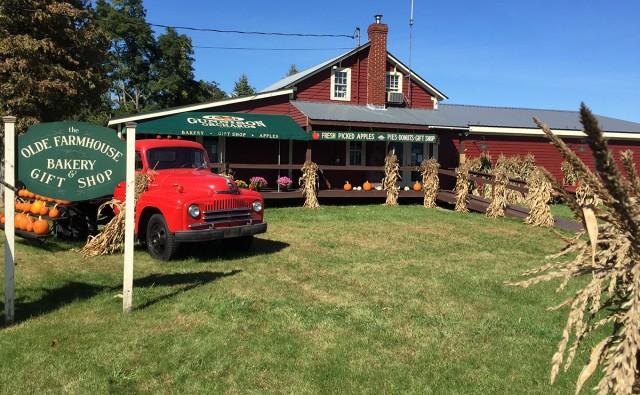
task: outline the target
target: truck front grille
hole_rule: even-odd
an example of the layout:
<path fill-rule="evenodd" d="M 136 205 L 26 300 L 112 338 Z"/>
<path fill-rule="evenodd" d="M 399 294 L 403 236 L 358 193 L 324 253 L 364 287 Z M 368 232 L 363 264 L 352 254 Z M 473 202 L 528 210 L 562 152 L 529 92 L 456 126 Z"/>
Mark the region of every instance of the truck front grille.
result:
<path fill-rule="evenodd" d="M 206 203 L 204 208 L 205 216 L 207 211 L 214 211 L 234 209 L 242 208 L 245 209 L 249 209 L 251 208 L 249 203 L 243 200 L 237 199 L 221 199 L 208 203 Z"/>

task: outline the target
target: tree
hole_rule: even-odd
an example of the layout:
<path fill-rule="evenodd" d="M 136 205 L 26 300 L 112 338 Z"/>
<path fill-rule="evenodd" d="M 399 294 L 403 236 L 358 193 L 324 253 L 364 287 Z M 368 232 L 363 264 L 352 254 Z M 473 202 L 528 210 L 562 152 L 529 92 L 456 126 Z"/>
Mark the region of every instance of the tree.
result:
<path fill-rule="evenodd" d="M 295 64 L 291 64 L 289 69 L 286 75 L 286 77 L 291 76 L 298 73 L 299 72 Z"/>
<path fill-rule="evenodd" d="M 108 88 L 108 81 L 105 77 L 108 42 L 105 36 L 94 24 L 94 13 L 88 0 L 69 0 L 65 1 L 43 0 L 3 0 L 0 4 L 0 105 L 3 113 L 18 116 L 18 130 L 23 131 L 30 125 L 38 122 L 58 120 L 86 115 L 103 108 L 105 93 Z"/>
<path fill-rule="evenodd" d="M 156 56 L 156 44 L 151 27 L 146 20 L 146 12 L 142 4 L 142 0 L 96 0 L 96 13 L 99 18 L 99 26 L 105 33 L 110 41 L 110 63 L 111 93 L 117 111 L 129 113 L 142 111 L 145 107 L 151 103 L 149 83 L 151 79 L 151 65 L 154 61 Z"/>
<path fill-rule="evenodd" d="M 242 74 L 239 79 L 235 83 L 233 91 L 233 96 L 238 97 L 256 95 L 256 89 L 250 85 L 246 74 Z"/>
<path fill-rule="evenodd" d="M 195 102 L 214 101 L 219 100 L 227 98 L 227 94 L 220 88 L 218 82 L 209 82 L 201 80 L 197 82 L 198 86 L 198 90 Z"/>

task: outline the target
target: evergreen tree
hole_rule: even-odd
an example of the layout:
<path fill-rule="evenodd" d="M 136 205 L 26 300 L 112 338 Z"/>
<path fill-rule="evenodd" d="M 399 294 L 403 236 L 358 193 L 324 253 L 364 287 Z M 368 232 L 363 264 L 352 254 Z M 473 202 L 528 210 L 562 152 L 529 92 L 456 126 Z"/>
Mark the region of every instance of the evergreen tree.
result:
<path fill-rule="evenodd" d="M 105 75 L 108 41 L 101 31 L 97 29 L 93 21 L 94 13 L 88 0 L 1 0 L 0 5 L 0 112 L 18 116 L 18 130 L 23 131 L 28 126 L 38 122 L 59 120 L 85 116 L 104 108 L 104 97 L 109 85 Z"/>
<path fill-rule="evenodd" d="M 110 50 L 111 56 L 111 70 L 110 75 L 112 83 L 111 90 L 112 98 L 116 99 L 115 107 L 118 112 L 128 113 L 141 111 L 151 103 L 151 94 L 149 85 L 151 80 L 151 64 L 155 61 L 157 45 L 151 28 L 146 19 L 146 12 L 142 4 L 142 0 L 96 0 L 96 12 L 99 18 L 98 23 L 111 42 Z"/>
<path fill-rule="evenodd" d="M 251 96 L 256 94 L 255 88 L 250 85 L 246 74 L 242 74 L 237 82 L 236 80 L 233 91 L 233 97 Z"/>
<path fill-rule="evenodd" d="M 209 82 L 201 80 L 197 82 L 198 85 L 198 89 L 195 102 L 215 101 L 227 98 L 227 94 L 220 88 L 218 82 Z"/>
<path fill-rule="evenodd" d="M 289 69 L 286 75 L 286 77 L 291 76 L 298 73 L 299 72 L 295 64 L 291 64 Z"/>

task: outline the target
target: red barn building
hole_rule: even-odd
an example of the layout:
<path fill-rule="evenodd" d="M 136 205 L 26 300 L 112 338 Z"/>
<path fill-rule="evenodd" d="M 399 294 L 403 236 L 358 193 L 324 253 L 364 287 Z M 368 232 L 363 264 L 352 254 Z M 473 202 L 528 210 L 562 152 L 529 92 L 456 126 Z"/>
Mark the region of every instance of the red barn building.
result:
<path fill-rule="evenodd" d="M 136 122 L 142 133 L 153 134 L 164 125 L 174 128 L 174 133 L 194 137 L 205 144 L 215 168 L 233 169 L 237 177 L 246 180 L 252 176 L 264 176 L 273 187 L 278 174 L 296 178 L 303 162 L 309 158 L 319 165 L 323 173 L 322 188 L 340 188 L 346 179 L 357 185 L 365 181 L 379 182 L 383 176 L 382 167 L 386 153 L 394 148 L 402 166 L 404 183 L 408 185 L 417 175 L 411 168 L 427 158 L 436 158 L 443 168 L 454 168 L 464 156 L 474 157 L 485 151 L 494 156 L 532 153 L 538 163 L 559 178 L 561 158 L 532 121 L 533 115 L 542 120 L 567 142 L 587 164 L 592 165 L 592 157 L 585 143 L 577 112 L 533 109 L 441 104 L 448 97 L 387 51 L 388 27 L 377 18 L 368 28 L 369 42 L 316 66 L 280 80 L 253 96 L 234 98 L 118 118 L 108 124 L 121 127 L 128 122 Z M 214 132 L 184 130 L 177 123 L 181 117 L 192 124 L 202 124 L 203 119 L 233 118 L 240 120 L 243 114 L 252 114 L 252 120 L 270 122 L 272 114 L 289 118 L 299 126 L 298 131 L 289 130 L 285 133 L 244 133 L 222 130 L 226 126 L 240 132 L 245 124 L 214 123 L 220 128 Z M 620 151 L 630 149 L 640 155 L 640 124 L 602 116 L 597 116 L 617 160 Z"/>

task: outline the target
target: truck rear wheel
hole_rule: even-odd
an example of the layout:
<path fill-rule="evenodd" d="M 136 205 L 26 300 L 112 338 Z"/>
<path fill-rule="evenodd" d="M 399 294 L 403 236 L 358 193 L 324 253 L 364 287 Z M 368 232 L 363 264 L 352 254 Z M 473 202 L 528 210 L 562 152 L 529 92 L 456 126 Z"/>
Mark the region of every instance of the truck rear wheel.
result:
<path fill-rule="evenodd" d="M 165 220 L 162 214 L 153 214 L 150 218 L 147 224 L 146 241 L 147 249 L 152 258 L 167 261 L 171 259 L 175 254 L 178 248 L 179 244 L 175 239 L 175 234 L 171 233 L 168 228 Z"/>

